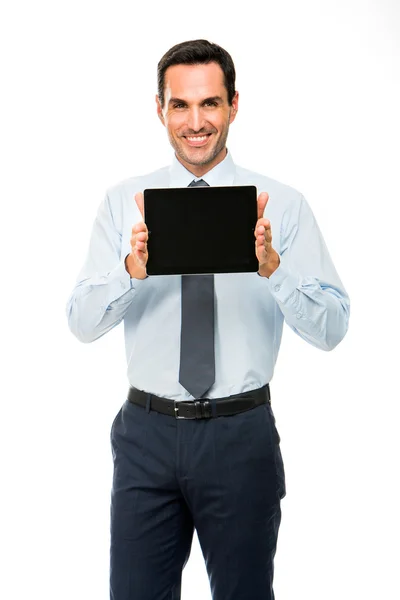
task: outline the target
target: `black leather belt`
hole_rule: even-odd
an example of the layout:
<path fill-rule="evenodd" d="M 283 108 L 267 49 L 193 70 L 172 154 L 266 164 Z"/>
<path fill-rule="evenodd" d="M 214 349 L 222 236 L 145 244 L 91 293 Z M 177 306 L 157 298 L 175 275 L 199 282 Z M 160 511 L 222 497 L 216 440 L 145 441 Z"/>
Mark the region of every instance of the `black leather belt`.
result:
<path fill-rule="evenodd" d="M 128 400 L 133 403 L 141 406 L 145 408 L 150 395 L 150 409 L 168 415 L 173 416 L 178 419 L 196 419 L 209 418 L 213 417 L 211 405 L 211 400 L 206 398 L 186 401 L 178 401 L 161 397 L 130 387 L 128 394 Z M 267 402 L 271 404 L 269 384 L 260 388 L 227 397 L 215 399 L 216 407 L 216 416 L 227 416 L 247 411 Z"/>

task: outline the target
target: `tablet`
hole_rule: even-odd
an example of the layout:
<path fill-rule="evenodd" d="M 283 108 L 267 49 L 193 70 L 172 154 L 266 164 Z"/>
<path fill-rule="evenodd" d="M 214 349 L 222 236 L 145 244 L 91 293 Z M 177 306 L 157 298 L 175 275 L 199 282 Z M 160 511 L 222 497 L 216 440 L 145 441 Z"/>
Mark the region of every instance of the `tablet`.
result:
<path fill-rule="evenodd" d="M 228 186 L 224 187 L 197 187 L 150 189 L 144 189 L 144 220 L 149 230 L 147 275 L 171 275 L 257 272 L 259 267 L 255 252 L 255 239 L 254 232 L 257 220 L 257 191 L 255 186 Z"/>

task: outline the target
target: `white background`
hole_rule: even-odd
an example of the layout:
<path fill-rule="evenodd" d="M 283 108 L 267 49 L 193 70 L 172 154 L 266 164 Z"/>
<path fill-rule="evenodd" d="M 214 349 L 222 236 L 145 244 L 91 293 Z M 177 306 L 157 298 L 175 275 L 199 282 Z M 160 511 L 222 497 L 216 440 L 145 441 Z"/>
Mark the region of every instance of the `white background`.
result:
<path fill-rule="evenodd" d="M 350 330 L 341 344 L 330 354 L 311 347 L 286 327 L 271 389 L 285 466 L 287 487 L 275 564 L 276 600 L 398 599 L 399 525 L 399 295 L 398 272 L 400 45 L 399 5 L 393 0 L 363 0 L 246 2 L 238 9 L 231 3 L 221 8 L 215 3 L 42 1 L 4 3 L 0 14 L 2 71 L 1 116 L 1 348 L 1 596 L 10 600 L 35 597 L 44 600 L 108 600 L 109 512 L 112 466 L 109 434 L 111 423 L 125 398 L 127 387 L 122 326 L 90 345 L 80 344 L 68 330 L 64 308 L 84 259 L 95 214 L 107 188 L 128 177 L 143 174 L 170 163 L 172 149 L 155 112 L 156 64 L 166 50 L 177 42 L 202 37 L 226 47 L 235 61 L 240 99 L 238 116 L 231 128 L 228 146 L 236 163 L 289 184 L 304 193 L 315 214 L 336 267 L 351 298 Z M 182 600 L 211 599 L 204 562 L 195 533 L 190 560 L 183 574 Z"/>

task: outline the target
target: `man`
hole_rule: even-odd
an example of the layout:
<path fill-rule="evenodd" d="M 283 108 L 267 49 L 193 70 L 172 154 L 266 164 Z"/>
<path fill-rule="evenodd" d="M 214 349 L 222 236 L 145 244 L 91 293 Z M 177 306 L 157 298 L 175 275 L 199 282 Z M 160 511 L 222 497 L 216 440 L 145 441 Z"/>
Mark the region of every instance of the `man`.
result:
<path fill-rule="evenodd" d="M 228 130 L 238 111 L 238 93 L 235 89 L 235 69 L 230 55 L 220 47 L 201 39 L 173 46 L 158 63 L 157 112 L 175 152 L 172 165 L 145 176 L 131 178 L 110 189 L 100 207 L 93 229 L 88 256 L 67 307 L 69 326 L 80 341 L 92 342 L 124 320 L 130 392 L 112 424 L 111 435 L 114 469 L 111 508 L 111 546 L 110 591 L 112 600 L 179 600 L 182 571 L 190 555 L 193 532 L 196 528 L 210 581 L 213 600 L 273 600 L 273 563 L 281 517 L 280 502 L 286 493 L 284 469 L 275 420 L 270 401 L 269 387 L 280 344 L 283 322 L 307 342 L 323 350 L 332 350 L 343 338 L 348 328 L 349 298 L 335 270 L 314 217 L 304 197 L 295 190 L 266 177 L 236 166 L 226 147 Z M 146 276 L 148 230 L 143 219 L 143 189 L 161 187 L 181 187 L 196 185 L 256 185 L 258 192 L 258 220 L 255 226 L 255 251 L 259 265 L 258 273 L 220 274 L 208 276 Z M 226 226 L 228 230 L 230 206 L 226 207 Z"/>

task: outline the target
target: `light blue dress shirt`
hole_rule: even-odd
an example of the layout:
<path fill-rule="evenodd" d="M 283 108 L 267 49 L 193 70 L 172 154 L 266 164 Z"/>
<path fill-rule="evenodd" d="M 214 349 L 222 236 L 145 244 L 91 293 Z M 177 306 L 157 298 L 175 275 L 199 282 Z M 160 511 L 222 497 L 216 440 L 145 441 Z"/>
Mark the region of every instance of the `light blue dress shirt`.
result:
<path fill-rule="evenodd" d="M 280 265 L 268 279 L 255 273 L 215 275 L 215 382 L 206 395 L 210 398 L 224 397 L 260 387 L 271 381 L 280 345 L 284 321 L 297 334 L 307 342 L 323 350 L 332 350 L 342 339 L 347 331 L 350 311 L 349 298 L 337 274 L 314 216 L 304 197 L 294 189 L 264 176 L 236 166 L 229 151 L 224 160 L 202 177 L 211 186 L 256 185 L 257 193 L 268 192 L 269 198 L 264 214 L 271 222 L 272 244 L 280 257 Z M 181 315 L 181 275 L 151 276 L 143 280 L 131 279 L 125 268 L 124 259 L 131 252 L 130 239 L 133 225 L 143 220 L 134 198 L 136 193 L 147 188 L 186 187 L 195 177 L 174 157 L 171 165 L 147 175 L 131 178 L 109 189 L 99 208 L 92 232 L 88 254 L 67 305 L 68 327 L 81 342 L 93 342 L 124 320 L 128 383 L 141 390 L 180 401 L 194 399 L 178 382 L 180 351 Z M 229 223 L 229 206 L 227 206 L 227 223 Z"/>

